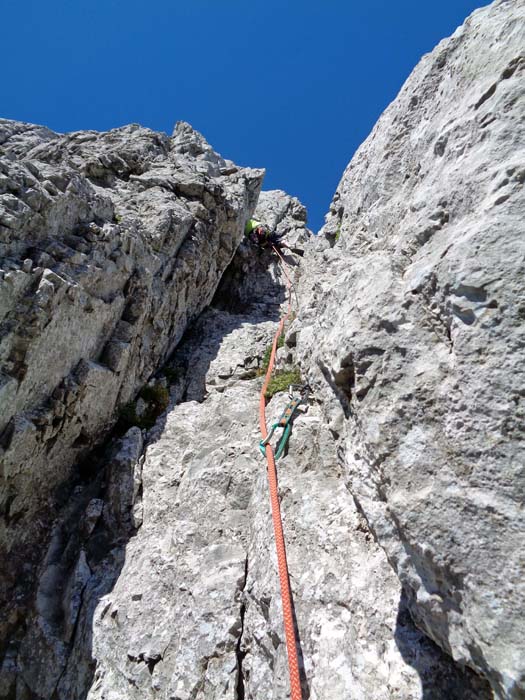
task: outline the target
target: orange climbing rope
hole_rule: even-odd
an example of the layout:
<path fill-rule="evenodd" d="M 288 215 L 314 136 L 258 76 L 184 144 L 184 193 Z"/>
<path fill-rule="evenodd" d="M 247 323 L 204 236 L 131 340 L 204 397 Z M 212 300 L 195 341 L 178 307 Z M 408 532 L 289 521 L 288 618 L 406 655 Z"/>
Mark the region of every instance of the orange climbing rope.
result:
<path fill-rule="evenodd" d="M 284 626 L 287 650 L 291 693 L 291 700 L 302 700 L 302 696 L 297 649 L 297 642 L 294 625 L 292 592 L 290 586 L 285 544 L 279 500 L 276 465 L 273 450 L 270 444 L 265 444 L 265 451 L 268 468 L 268 478 L 278 564 L 283 613 Z M 259 413 L 261 435 L 263 440 L 267 438 L 266 415 L 265 410 L 266 404 L 265 395 L 274 366 L 278 340 L 283 330 L 285 322 L 291 314 L 292 282 L 286 271 L 286 264 L 283 258 L 275 246 L 273 246 L 283 265 L 283 270 L 287 280 L 288 296 L 288 309 L 285 315 L 281 318 L 279 326 L 273 340 L 271 356 L 260 396 Z"/>

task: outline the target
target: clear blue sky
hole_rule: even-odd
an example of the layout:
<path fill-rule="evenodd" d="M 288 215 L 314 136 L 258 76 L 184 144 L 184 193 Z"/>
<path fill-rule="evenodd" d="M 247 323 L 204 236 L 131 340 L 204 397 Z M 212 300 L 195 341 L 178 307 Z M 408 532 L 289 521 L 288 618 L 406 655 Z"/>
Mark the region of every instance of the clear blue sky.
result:
<path fill-rule="evenodd" d="M 0 84 L 0 116 L 47 125 L 58 132 L 85 129 L 104 130 L 132 122 L 170 133 L 176 120 L 184 119 L 204 134 L 217 151 L 240 164 L 267 168 L 265 188 L 281 188 L 300 198 L 308 208 L 310 226 L 318 231 L 345 166 L 419 59 L 456 28 L 472 10 L 488 2 L 472 0 L 234 0 L 1 0 L 2 48 L 2 76 Z"/>

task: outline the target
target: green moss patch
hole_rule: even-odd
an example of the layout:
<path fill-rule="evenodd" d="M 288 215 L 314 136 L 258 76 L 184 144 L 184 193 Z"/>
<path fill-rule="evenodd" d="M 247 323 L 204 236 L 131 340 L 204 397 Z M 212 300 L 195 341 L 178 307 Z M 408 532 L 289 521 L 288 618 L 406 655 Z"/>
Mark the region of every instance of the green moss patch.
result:
<path fill-rule="evenodd" d="M 158 384 L 153 386 L 147 385 L 142 388 L 139 395 L 143 400 L 150 404 L 153 404 L 159 410 L 159 414 L 165 410 L 169 402 L 169 392 L 163 385 Z"/>
<path fill-rule="evenodd" d="M 275 373 L 271 378 L 266 391 L 265 396 L 268 400 L 275 394 L 282 391 L 287 391 L 290 384 L 301 384 L 302 381 L 300 371 L 297 367 L 290 370 L 283 370 Z"/>
<path fill-rule="evenodd" d="M 136 412 L 136 405 L 134 401 L 131 401 L 121 407 L 117 429 L 120 432 L 124 433 L 130 428 L 134 426 L 147 430 L 152 428 L 155 423 L 157 416 L 148 410 L 144 412 L 141 416 L 138 416 Z"/>
<path fill-rule="evenodd" d="M 261 366 L 258 368 L 257 375 L 259 376 L 263 376 L 266 374 L 270 361 L 273 344 L 270 344 L 266 349 L 263 355 L 262 362 Z M 284 346 L 284 332 L 279 336 L 277 344 L 277 348 L 280 348 Z"/>

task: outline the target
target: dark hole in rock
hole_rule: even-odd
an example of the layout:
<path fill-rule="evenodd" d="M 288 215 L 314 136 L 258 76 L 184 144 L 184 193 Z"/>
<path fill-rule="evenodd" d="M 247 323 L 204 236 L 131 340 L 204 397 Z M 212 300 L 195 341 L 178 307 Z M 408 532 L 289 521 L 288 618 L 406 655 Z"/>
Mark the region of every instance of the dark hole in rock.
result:
<path fill-rule="evenodd" d="M 74 448 L 78 448 L 87 446 L 91 443 L 88 436 L 82 429 L 78 436 L 73 443 L 72 447 Z"/>

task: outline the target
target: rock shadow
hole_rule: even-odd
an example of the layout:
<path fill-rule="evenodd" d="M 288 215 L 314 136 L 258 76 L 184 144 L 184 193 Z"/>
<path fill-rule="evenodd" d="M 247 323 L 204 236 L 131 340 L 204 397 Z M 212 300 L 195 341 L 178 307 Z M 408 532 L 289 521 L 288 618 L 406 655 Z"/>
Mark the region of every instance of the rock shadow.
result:
<path fill-rule="evenodd" d="M 269 322 L 278 322 L 281 316 L 281 305 L 286 301 L 286 289 L 283 284 L 278 259 L 268 251 L 243 244 L 223 277 L 211 304 L 187 330 L 176 350 L 168 360 L 166 372 L 172 385 L 172 403 L 194 400 L 202 402 L 208 393 L 206 382 L 211 364 L 217 357 L 225 339 L 237 330 L 247 325 L 255 326 Z M 212 379 L 214 388 L 221 390 L 227 386 L 229 380 L 254 379 L 260 366 L 260 352 L 251 352 L 246 348 L 235 367 L 225 368 L 225 372 Z M 232 345 L 232 354 L 239 350 Z"/>
<path fill-rule="evenodd" d="M 72 478 L 57 491 L 55 503 L 56 515 L 33 594 L 33 607 L 19 623 L 10 638 L 0 673 L 1 689 L 0 696 L 8 698 L 22 697 L 28 700 L 85 700 L 92 683 L 95 670 L 92 650 L 92 629 L 95 610 L 102 597 L 111 591 L 124 563 L 126 543 L 136 530 L 132 515 L 134 495 L 133 476 L 143 445 L 140 430 L 135 427 L 122 439 L 108 439 L 73 469 Z"/>
<path fill-rule="evenodd" d="M 405 662 L 416 670 L 421 682 L 421 700 L 493 700 L 493 695 L 489 684 L 470 669 L 459 665 L 427 636 L 417 628 L 409 611 L 407 596 L 403 590 L 400 598 L 394 638 L 397 646 Z"/>
<path fill-rule="evenodd" d="M 271 250 L 256 247 L 243 241 L 222 278 L 212 302 L 213 307 L 236 314 L 241 313 L 245 314 L 250 313 L 261 315 L 268 314 L 265 320 L 278 320 L 280 316 L 280 305 L 285 302 L 287 294 L 285 282 L 282 276 L 279 260 Z M 289 265 L 295 263 L 294 259 L 286 261 Z"/>

